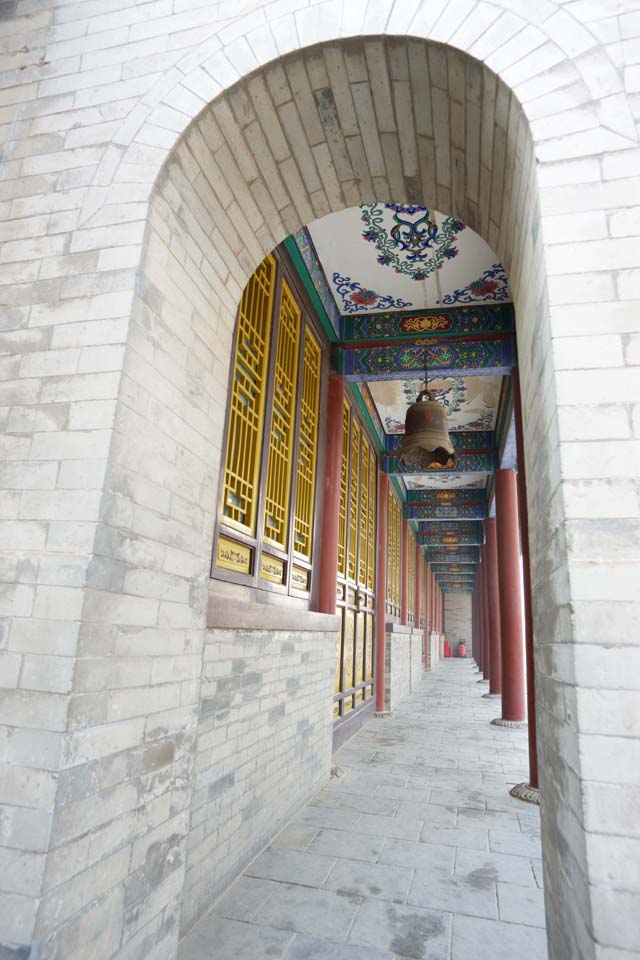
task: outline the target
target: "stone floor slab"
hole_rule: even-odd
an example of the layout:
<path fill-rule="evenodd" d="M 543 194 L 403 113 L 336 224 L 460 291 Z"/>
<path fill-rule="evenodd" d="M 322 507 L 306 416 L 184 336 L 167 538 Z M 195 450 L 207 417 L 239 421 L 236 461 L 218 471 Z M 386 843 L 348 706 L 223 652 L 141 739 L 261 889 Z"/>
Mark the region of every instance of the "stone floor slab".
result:
<path fill-rule="evenodd" d="M 457 915 L 453 919 L 453 930 L 451 960 L 513 960 L 517 958 L 525 957 L 529 960 L 547 960 L 547 947 L 545 931 L 528 926 Z"/>
<path fill-rule="evenodd" d="M 233 885 L 225 895 L 218 900 L 213 909 L 214 914 L 223 918 L 244 921 L 250 921 L 273 894 L 279 885 L 275 882 L 250 876 L 241 876 Z"/>
<path fill-rule="evenodd" d="M 292 933 L 285 930 L 278 929 L 210 916 L 198 925 L 198 931 L 184 939 L 180 945 L 179 960 L 219 960 L 224 957 L 246 960 L 281 960 L 292 938 Z"/>
<path fill-rule="evenodd" d="M 370 901 L 365 902 L 359 910 L 349 936 L 349 944 L 354 943 L 372 947 L 386 947 L 391 953 L 416 960 L 449 960 L 451 931 L 451 915 L 422 908 Z"/>
<path fill-rule="evenodd" d="M 386 900 L 402 903 L 406 902 L 415 872 L 409 868 L 387 864 L 373 864 L 340 859 L 333 867 L 323 887 L 336 892 L 342 896 L 346 896 Z"/>
<path fill-rule="evenodd" d="M 496 705 L 483 698 L 471 662 L 447 661 L 425 676 L 413 695 L 389 717 L 372 719 L 334 756 L 339 772 L 283 830 L 180 945 L 178 960 L 334 960 L 348 956 L 350 960 L 511 960 L 524 954 L 530 960 L 546 960 L 538 809 L 510 798 L 508 787 L 527 778 L 527 731 L 490 726 Z"/>
<path fill-rule="evenodd" d="M 497 883 L 499 918 L 503 921 L 545 928 L 544 897 L 542 890 L 532 887 L 523 887 L 513 884 Z"/>
<path fill-rule="evenodd" d="M 263 851 L 244 872 L 246 876 L 285 882 L 318 888 L 324 883 L 332 867 L 332 862 L 325 857 L 319 856 L 310 852 L 273 848 Z"/>
<path fill-rule="evenodd" d="M 287 884 L 281 884 L 278 889 L 256 916 L 256 922 L 275 928 L 293 931 L 344 943 L 361 900 L 338 895 L 328 891 Z"/>
<path fill-rule="evenodd" d="M 309 851 L 315 853 L 330 857 L 335 857 L 361 861 L 377 862 L 384 844 L 384 838 L 363 834 L 358 835 L 343 831 L 323 829 L 317 835 L 309 846 Z"/>
<path fill-rule="evenodd" d="M 480 877 L 469 878 L 441 876 L 430 872 L 417 871 L 407 901 L 412 904 L 453 913 L 461 913 L 467 915 L 498 919 L 498 908 L 495 882 Z"/>
<path fill-rule="evenodd" d="M 486 878 L 498 881 L 528 886 L 535 886 L 535 879 L 531 863 L 528 858 L 503 854 L 490 853 L 465 849 L 459 849 L 457 854 L 455 870 L 455 875 L 476 878 Z"/>

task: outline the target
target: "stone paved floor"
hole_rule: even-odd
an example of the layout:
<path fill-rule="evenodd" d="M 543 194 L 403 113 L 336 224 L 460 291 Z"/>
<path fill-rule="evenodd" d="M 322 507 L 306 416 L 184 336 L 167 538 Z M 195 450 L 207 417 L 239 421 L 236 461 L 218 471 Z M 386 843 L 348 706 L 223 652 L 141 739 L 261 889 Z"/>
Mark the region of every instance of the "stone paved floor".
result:
<path fill-rule="evenodd" d="M 527 732 L 494 727 L 488 721 L 499 714 L 499 702 L 481 698 L 487 686 L 479 684 L 471 661 L 445 661 L 389 719 L 371 721 L 335 755 L 342 772 L 289 824 L 182 943 L 179 960 L 380 960 L 509 960 L 521 956 L 534 960 L 546 959 L 538 809 L 509 797 L 508 786 L 527 778 Z"/>

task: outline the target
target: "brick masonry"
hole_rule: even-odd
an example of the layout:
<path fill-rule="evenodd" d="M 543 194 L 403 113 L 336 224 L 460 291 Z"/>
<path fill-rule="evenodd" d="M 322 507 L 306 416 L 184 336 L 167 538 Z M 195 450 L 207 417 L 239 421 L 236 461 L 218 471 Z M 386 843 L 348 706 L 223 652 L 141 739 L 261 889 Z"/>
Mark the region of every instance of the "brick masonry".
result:
<path fill-rule="evenodd" d="M 385 712 L 393 713 L 400 703 L 404 702 L 415 689 L 424 675 L 423 662 L 423 631 L 411 627 L 388 622 L 386 632 L 385 661 Z"/>
<path fill-rule="evenodd" d="M 471 596 L 467 594 L 461 594 L 447 593 L 445 597 L 445 608 L 444 617 L 445 633 L 448 640 L 455 648 L 460 639 L 466 640 L 467 646 L 467 654 L 471 656 Z"/>
<path fill-rule="evenodd" d="M 183 927 L 187 929 L 271 838 L 276 830 L 328 779 L 331 765 L 332 727 L 331 701 L 335 671 L 335 631 L 316 630 L 213 629 L 207 630 L 203 660 L 202 695 L 197 736 L 190 833 L 188 838 L 184 892 Z"/>
<path fill-rule="evenodd" d="M 495 4 L 377 0 L 206 3 L 202 0 L 117 0 L 119 4 L 20 0 L 0 5 L 2 182 L 0 186 L 0 421 L 2 670 L 0 806 L 3 850 L 0 943 L 42 944 L 41 957 L 172 958 L 175 949 L 184 879 L 205 639 L 208 575 L 233 317 L 243 284 L 263 254 L 297 226 L 341 207 L 373 199 L 424 200 L 479 229 L 507 266 L 516 300 L 528 474 L 545 861 L 551 957 L 611 960 L 617 950 L 638 951 L 638 880 L 623 869 L 613 885 L 609 863 L 636 863 L 638 834 L 627 808 L 640 798 L 640 729 L 637 723 L 640 433 L 638 360 L 640 29 L 636 0 L 496 0 Z"/>

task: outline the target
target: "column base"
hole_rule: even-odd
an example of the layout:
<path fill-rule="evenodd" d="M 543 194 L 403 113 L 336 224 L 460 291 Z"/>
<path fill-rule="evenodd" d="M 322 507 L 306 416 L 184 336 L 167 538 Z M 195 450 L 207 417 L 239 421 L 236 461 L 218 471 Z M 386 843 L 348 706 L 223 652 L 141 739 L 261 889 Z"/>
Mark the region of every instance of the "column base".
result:
<path fill-rule="evenodd" d="M 488 683 L 489 681 L 483 678 L 481 678 L 475 682 L 479 683 Z"/>
<path fill-rule="evenodd" d="M 540 793 L 538 788 L 533 787 L 529 784 L 525 783 L 521 783 L 516 785 L 509 791 L 511 796 L 520 800 L 537 805 L 540 805 Z"/>
<path fill-rule="evenodd" d="M 493 725 L 502 726 L 510 728 L 527 728 L 527 721 L 519 721 L 504 719 L 500 717 L 492 720 L 491 722 Z"/>
<path fill-rule="evenodd" d="M 392 715 L 391 711 L 386 710 L 388 711 L 375 711 L 374 713 L 374 717 L 377 718 L 384 718 L 389 717 Z"/>
<path fill-rule="evenodd" d="M 497 699 L 501 698 L 502 695 L 499 693 L 493 693 L 489 692 L 484 694 L 483 693 L 483 698 L 492 699 Z"/>

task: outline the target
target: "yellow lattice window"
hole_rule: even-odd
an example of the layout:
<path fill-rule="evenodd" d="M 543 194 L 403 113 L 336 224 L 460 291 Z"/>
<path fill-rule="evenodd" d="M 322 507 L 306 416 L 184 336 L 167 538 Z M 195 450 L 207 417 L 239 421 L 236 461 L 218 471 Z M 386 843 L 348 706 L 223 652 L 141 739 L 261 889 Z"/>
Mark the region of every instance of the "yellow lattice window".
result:
<path fill-rule="evenodd" d="M 264 540 L 284 550 L 287 544 L 291 475 L 291 461 L 293 446 L 295 415 L 295 405 L 301 320 L 301 311 L 286 284 L 283 280 L 281 300 L 273 393 L 273 407 L 269 443 L 264 526 Z"/>
<path fill-rule="evenodd" d="M 369 502 L 370 506 L 368 520 L 368 541 L 367 564 L 367 588 L 373 592 L 375 582 L 376 522 L 377 465 L 375 455 L 371 449 L 369 455 Z"/>
<path fill-rule="evenodd" d="M 360 540 L 358 562 L 358 582 L 366 587 L 367 581 L 367 553 L 369 529 L 370 503 L 369 473 L 370 469 L 370 446 L 363 433 L 362 440 L 361 473 L 360 506 L 359 533 Z"/>
<path fill-rule="evenodd" d="M 410 622 L 415 621 L 415 602 L 416 580 L 416 553 L 415 536 L 409 528 L 407 540 L 407 578 L 408 596 L 407 601 L 408 617 Z"/>
<path fill-rule="evenodd" d="M 393 613 L 398 614 L 401 600 L 401 531 L 402 519 L 400 506 L 390 488 L 389 492 L 387 520 L 388 524 L 387 565 L 387 598 L 393 608 Z"/>
<path fill-rule="evenodd" d="M 295 520 L 294 550 L 307 559 L 311 559 L 311 543 L 313 524 L 315 489 L 315 476 L 318 434 L 318 411 L 320 388 L 321 354 L 320 345 L 308 328 L 305 337 L 299 435 L 299 444 Z"/>
<path fill-rule="evenodd" d="M 358 515 L 360 480 L 360 442 L 361 430 L 358 422 L 354 419 L 352 424 L 351 441 L 351 471 L 349 493 L 349 533 L 348 554 L 347 575 L 350 580 L 355 581 L 357 574 L 358 522 Z"/>
<path fill-rule="evenodd" d="M 270 331 L 276 272 L 276 260 L 269 254 L 258 268 L 245 288 L 239 310 L 238 327 L 231 393 L 227 449 L 222 510 L 225 524 L 251 534 L 255 532 L 261 441 L 263 425 Z"/>
<path fill-rule="evenodd" d="M 348 485 L 349 481 L 349 456 L 350 422 L 351 412 L 349 406 L 345 403 L 343 408 L 342 433 L 341 469 L 340 488 L 339 519 L 338 564 L 338 572 L 342 577 L 346 575 L 347 514 Z"/>

